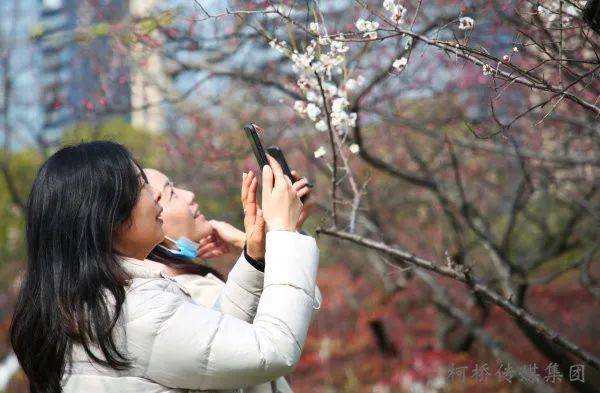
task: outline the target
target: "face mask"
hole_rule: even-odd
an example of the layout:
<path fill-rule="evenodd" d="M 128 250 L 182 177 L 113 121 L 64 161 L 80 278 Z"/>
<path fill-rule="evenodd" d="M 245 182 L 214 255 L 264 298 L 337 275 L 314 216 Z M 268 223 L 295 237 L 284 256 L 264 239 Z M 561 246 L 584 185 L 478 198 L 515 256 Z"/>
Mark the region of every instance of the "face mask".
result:
<path fill-rule="evenodd" d="M 198 253 L 199 243 L 194 242 L 186 237 L 181 237 L 176 241 L 167 237 L 165 238 L 174 243 L 178 249 L 176 250 L 171 249 L 162 245 L 158 245 L 163 250 L 170 255 L 188 260 L 192 260 L 198 257 Z"/>

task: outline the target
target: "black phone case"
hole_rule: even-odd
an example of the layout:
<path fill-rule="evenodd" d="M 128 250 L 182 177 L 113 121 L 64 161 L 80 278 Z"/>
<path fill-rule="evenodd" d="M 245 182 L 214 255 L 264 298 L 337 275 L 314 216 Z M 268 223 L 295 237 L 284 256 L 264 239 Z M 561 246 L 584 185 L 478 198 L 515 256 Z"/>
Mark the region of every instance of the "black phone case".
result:
<path fill-rule="evenodd" d="M 274 158 L 278 161 L 282 168 L 284 173 L 289 177 L 292 182 L 295 182 L 292 176 L 291 171 L 283 153 L 281 149 L 277 146 L 271 146 L 267 148 L 267 152 Z M 304 196 L 299 199 L 304 203 L 306 196 Z"/>
<path fill-rule="evenodd" d="M 254 124 L 250 122 L 243 127 L 246 134 L 250 142 L 253 151 L 257 161 L 259 165 L 259 169 L 261 172 L 264 165 L 268 165 L 268 160 L 264 149 L 260 140 L 260 138 Z"/>
<path fill-rule="evenodd" d="M 286 160 L 284 155 L 281 149 L 277 146 L 271 146 L 267 148 L 267 152 L 274 158 L 276 159 L 281 166 L 285 174 L 289 177 L 292 182 L 294 181 L 292 177 L 291 171 Z"/>

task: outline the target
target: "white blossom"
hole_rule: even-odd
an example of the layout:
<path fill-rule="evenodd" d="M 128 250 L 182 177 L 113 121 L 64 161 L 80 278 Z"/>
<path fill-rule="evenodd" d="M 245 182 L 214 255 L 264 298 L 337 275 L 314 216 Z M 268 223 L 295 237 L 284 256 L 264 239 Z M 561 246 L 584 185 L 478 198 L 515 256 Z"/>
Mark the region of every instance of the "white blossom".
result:
<path fill-rule="evenodd" d="M 474 24 L 474 19 L 470 17 L 461 17 L 459 20 L 459 29 L 462 30 L 469 30 L 473 28 Z"/>
<path fill-rule="evenodd" d="M 349 104 L 348 100 L 343 97 L 339 97 L 341 98 L 337 98 L 332 101 L 332 112 L 340 112 L 345 110 L 345 109 Z"/>
<path fill-rule="evenodd" d="M 308 91 L 306 95 L 306 99 L 311 102 L 318 102 L 322 99 L 321 98 L 315 91 L 311 90 L 309 91 Z"/>
<path fill-rule="evenodd" d="M 404 6 L 400 5 L 396 5 L 391 11 L 391 15 L 390 18 L 395 22 L 398 24 L 403 23 L 403 20 L 407 10 Z"/>
<path fill-rule="evenodd" d="M 340 53 L 344 53 L 348 51 L 349 47 L 345 45 L 343 41 L 342 41 L 344 38 L 343 34 L 339 34 L 339 35 L 336 40 L 332 41 L 331 44 L 331 50 Z"/>
<path fill-rule="evenodd" d="M 393 0 L 384 0 L 383 3 L 383 8 L 389 11 L 392 11 L 395 6 L 395 1 Z"/>
<path fill-rule="evenodd" d="M 296 100 L 294 104 L 294 109 L 298 114 L 302 115 L 306 113 L 306 108 L 307 110 L 306 104 L 304 101 Z"/>
<path fill-rule="evenodd" d="M 358 30 L 362 32 L 367 32 L 377 30 L 379 26 L 379 22 L 373 21 L 373 22 L 365 20 L 361 18 L 361 19 L 357 20 L 355 24 Z"/>
<path fill-rule="evenodd" d="M 367 29 L 367 21 L 361 18 L 357 20 L 355 24 L 356 28 L 360 31 L 366 31 Z"/>
<path fill-rule="evenodd" d="M 330 44 L 331 42 L 328 37 L 323 36 L 319 36 L 318 39 L 318 43 L 323 46 L 326 46 Z"/>
<path fill-rule="evenodd" d="M 358 86 L 358 84 L 356 80 L 352 78 L 349 78 L 346 83 L 345 85 L 346 89 L 351 90 L 353 90 L 357 88 Z"/>
<path fill-rule="evenodd" d="M 306 112 L 308 116 L 311 120 L 315 121 L 317 117 L 321 112 L 321 110 L 318 106 L 313 103 L 309 103 L 306 107 Z"/>
<path fill-rule="evenodd" d="M 366 38 L 372 39 L 376 39 L 377 37 L 377 31 L 369 31 L 371 32 L 367 32 L 362 35 Z"/>
<path fill-rule="evenodd" d="M 317 130 L 322 132 L 327 131 L 328 127 L 326 122 L 324 119 L 320 119 L 315 125 L 315 127 Z"/>
<path fill-rule="evenodd" d="M 349 149 L 353 154 L 357 154 L 360 150 L 360 148 L 358 144 L 354 143 L 350 145 Z"/>
<path fill-rule="evenodd" d="M 392 67 L 396 69 L 399 73 L 405 67 L 407 63 L 407 59 L 406 57 L 402 57 L 402 58 L 397 59 L 393 62 Z"/>
<path fill-rule="evenodd" d="M 491 75 L 492 71 L 492 67 L 488 64 L 484 64 L 482 68 L 484 77 L 485 76 L 487 76 Z"/>
<path fill-rule="evenodd" d="M 314 156 L 315 158 L 319 158 L 325 155 L 326 153 L 325 147 L 321 146 L 315 151 L 314 152 Z"/>
<path fill-rule="evenodd" d="M 517 47 L 515 45 L 512 49 L 513 52 L 516 53 L 519 51 Z"/>
<path fill-rule="evenodd" d="M 309 25 L 309 30 L 313 33 L 317 34 L 319 30 L 319 26 L 318 23 L 314 22 L 311 22 Z"/>

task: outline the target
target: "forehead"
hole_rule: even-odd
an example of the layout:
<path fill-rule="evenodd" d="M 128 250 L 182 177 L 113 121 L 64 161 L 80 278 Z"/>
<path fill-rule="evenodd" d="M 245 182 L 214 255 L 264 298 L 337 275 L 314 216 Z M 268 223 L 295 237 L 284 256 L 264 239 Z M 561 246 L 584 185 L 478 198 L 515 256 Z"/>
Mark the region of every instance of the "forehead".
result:
<path fill-rule="evenodd" d="M 146 169 L 148 168 L 144 169 L 144 173 L 146 174 L 149 184 L 154 187 L 162 187 L 170 181 L 168 177 L 166 175 L 159 171 L 152 169 Z"/>

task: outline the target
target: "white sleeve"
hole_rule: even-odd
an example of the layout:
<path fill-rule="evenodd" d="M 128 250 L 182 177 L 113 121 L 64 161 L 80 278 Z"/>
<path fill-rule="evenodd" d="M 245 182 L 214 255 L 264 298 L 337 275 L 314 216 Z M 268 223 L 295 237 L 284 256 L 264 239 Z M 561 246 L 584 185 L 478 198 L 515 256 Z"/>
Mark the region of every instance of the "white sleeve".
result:
<path fill-rule="evenodd" d="M 227 281 L 219 294 L 214 306 L 214 309 L 248 322 L 252 322 L 256 314 L 258 305 L 263 289 L 265 273 L 258 270 L 247 261 L 243 252 L 236 263 L 228 275 Z"/>
<path fill-rule="evenodd" d="M 146 296 L 152 304 L 142 318 L 138 318 L 127 325 L 128 337 L 152 337 L 151 343 L 134 343 L 129 345 L 148 345 L 150 352 L 146 370 L 147 377 L 167 387 L 202 390 L 213 389 L 230 389 L 253 385 L 269 381 L 290 373 L 295 367 L 300 357 L 316 302 L 315 295 L 316 278 L 319 261 L 319 252 L 314 238 L 294 232 L 274 231 L 266 233 L 266 264 L 264 276 L 264 287 L 253 324 L 191 302 L 183 297 L 162 291 L 154 296 Z"/>

